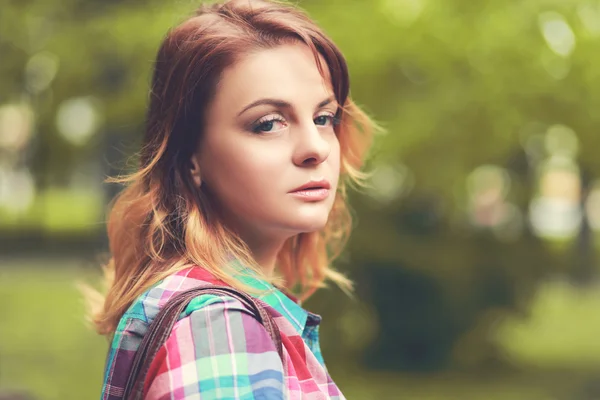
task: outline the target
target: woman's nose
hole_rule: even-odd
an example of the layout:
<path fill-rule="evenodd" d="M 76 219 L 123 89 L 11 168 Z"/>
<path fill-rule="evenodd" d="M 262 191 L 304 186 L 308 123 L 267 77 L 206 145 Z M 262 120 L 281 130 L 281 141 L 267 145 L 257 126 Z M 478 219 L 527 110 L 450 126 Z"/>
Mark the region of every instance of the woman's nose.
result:
<path fill-rule="evenodd" d="M 331 151 L 331 144 L 326 136 L 327 132 L 322 132 L 312 121 L 311 122 L 298 127 L 296 134 L 297 140 L 294 155 L 294 163 L 299 166 L 313 165 L 317 165 L 325 161 L 328 157 Z"/>

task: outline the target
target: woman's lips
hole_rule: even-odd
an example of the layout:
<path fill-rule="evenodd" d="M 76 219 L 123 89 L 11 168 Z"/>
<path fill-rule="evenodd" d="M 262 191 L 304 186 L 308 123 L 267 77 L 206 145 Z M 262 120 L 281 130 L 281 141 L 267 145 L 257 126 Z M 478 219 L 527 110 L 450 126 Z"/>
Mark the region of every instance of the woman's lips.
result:
<path fill-rule="evenodd" d="M 330 190 L 326 188 L 315 188 L 311 189 L 303 189 L 291 192 L 289 194 L 293 195 L 293 196 L 306 201 L 320 201 L 326 199 L 329 195 Z"/>
<path fill-rule="evenodd" d="M 330 189 L 330 184 L 328 180 L 322 178 L 320 179 L 313 179 L 303 185 L 298 187 L 291 191 L 291 192 L 295 192 L 304 190 L 323 189 Z"/>

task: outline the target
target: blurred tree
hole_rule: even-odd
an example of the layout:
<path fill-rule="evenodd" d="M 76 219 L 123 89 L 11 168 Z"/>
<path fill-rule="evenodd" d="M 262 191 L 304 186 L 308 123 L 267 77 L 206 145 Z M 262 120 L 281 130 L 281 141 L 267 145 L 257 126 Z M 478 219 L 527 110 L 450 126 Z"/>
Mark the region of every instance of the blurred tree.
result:
<path fill-rule="evenodd" d="M 367 346 L 370 364 L 404 369 L 434 369 L 454 362 L 475 364 L 496 358 L 496 350 L 486 345 L 497 319 L 509 313 L 524 313 L 538 281 L 549 275 L 574 273 L 589 280 L 595 271 L 594 234 L 584 222 L 578 236 L 559 241 L 546 241 L 536 236 L 529 223 L 529 205 L 539 190 L 539 165 L 548 155 L 544 144 L 550 128 L 558 124 L 573 131 L 579 150 L 573 162 L 585 166 L 586 182 L 579 201 L 583 205 L 588 188 L 600 171 L 598 123 L 600 53 L 596 51 L 600 37 L 600 4 L 596 1 L 491 1 L 450 0 L 442 3 L 423 0 L 307 0 L 301 3 L 343 49 L 351 70 L 352 94 L 389 132 L 379 138 L 369 164 L 375 173 L 369 189 L 352 197 L 359 223 L 350 244 L 348 268 L 358 277 L 365 302 L 374 305 L 380 325 L 372 346 Z M 26 101 L 36 110 L 32 143 L 6 169 L 25 163 L 34 171 L 40 195 L 57 187 L 71 187 L 74 170 L 88 171 L 83 180 L 101 180 L 101 174 L 115 174 L 139 141 L 143 124 L 149 75 L 158 43 L 168 29 L 189 14 L 196 5 L 187 1 L 28 0 L 7 2 L 0 13 L 0 105 Z M 65 104 L 75 104 L 75 133 L 80 132 L 81 143 L 62 133 L 59 115 L 69 115 Z M 77 238 L 83 226 L 103 235 L 103 227 L 95 217 L 83 217 L 83 222 L 64 228 Z M 36 225 L 44 213 L 31 211 L 29 216 L 7 226 L 8 233 Z M 71 224 L 73 209 L 69 201 L 57 218 Z M 462 353 L 456 349 L 472 348 L 477 354 Z M 44 212 L 58 213 L 59 207 L 46 207 Z M 41 66 L 31 61 L 42 53 Z M 573 259 L 584 253 L 578 265 Z M 319 304 L 326 315 L 328 306 Z"/>

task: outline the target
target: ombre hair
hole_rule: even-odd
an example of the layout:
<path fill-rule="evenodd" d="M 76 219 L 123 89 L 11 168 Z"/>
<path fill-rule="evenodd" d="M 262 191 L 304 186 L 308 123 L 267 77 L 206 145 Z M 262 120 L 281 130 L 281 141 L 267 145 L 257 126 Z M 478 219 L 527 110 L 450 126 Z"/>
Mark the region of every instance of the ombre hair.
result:
<path fill-rule="evenodd" d="M 98 332 L 107 335 L 113 334 L 120 319 L 136 298 L 159 281 L 179 270 L 196 265 L 208 270 L 217 278 L 247 293 L 259 294 L 256 290 L 244 284 L 233 275 L 240 272 L 231 265 L 235 259 L 266 281 L 291 292 L 303 301 L 331 280 L 347 293 L 352 292 L 352 281 L 331 267 L 331 261 L 340 254 L 351 230 L 351 217 L 346 203 L 348 183 L 362 183 L 365 176 L 360 170 L 375 129 L 374 123 L 349 99 L 349 78 L 346 61 L 338 48 L 306 14 L 296 7 L 280 2 L 261 0 L 231 0 L 221 3 L 201 6 L 196 14 L 168 32 L 159 49 L 154 67 L 143 147 L 139 154 L 139 169 L 130 175 L 109 180 L 127 185 L 113 201 L 108 220 L 108 230 L 111 258 L 105 268 L 107 296 L 95 295 L 96 307 L 92 307 L 92 319 Z M 320 231 L 299 234 L 286 241 L 277 256 L 276 275 L 266 276 L 254 260 L 247 245 L 219 219 L 214 199 L 194 184 L 190 169 L 190 159 L 198 147 L 204 124 L 205 110 L 215 94 L 223 70 L 251 52 L 270 48 L 289 43 L 302 43 L 312 49 L 318 69 L 324 78 L 329 74 L 335 98 L 340 106 L 337 115 L 341 123 L 335 127 L 341 150 L 340 182 L 326 226 Z"/>

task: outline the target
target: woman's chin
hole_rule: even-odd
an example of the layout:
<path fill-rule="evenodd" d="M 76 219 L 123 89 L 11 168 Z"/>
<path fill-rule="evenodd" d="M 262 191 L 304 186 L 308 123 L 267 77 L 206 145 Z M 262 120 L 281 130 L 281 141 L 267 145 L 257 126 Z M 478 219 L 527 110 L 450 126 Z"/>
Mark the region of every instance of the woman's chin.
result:
<path fill-rule="evenodd" d="M 328 218 L 328 214 L 323 216 L 314 216 L 297 221 L 296 225 L 299 232 L 304 233 L 319 231 L 325 228 Z"/>

